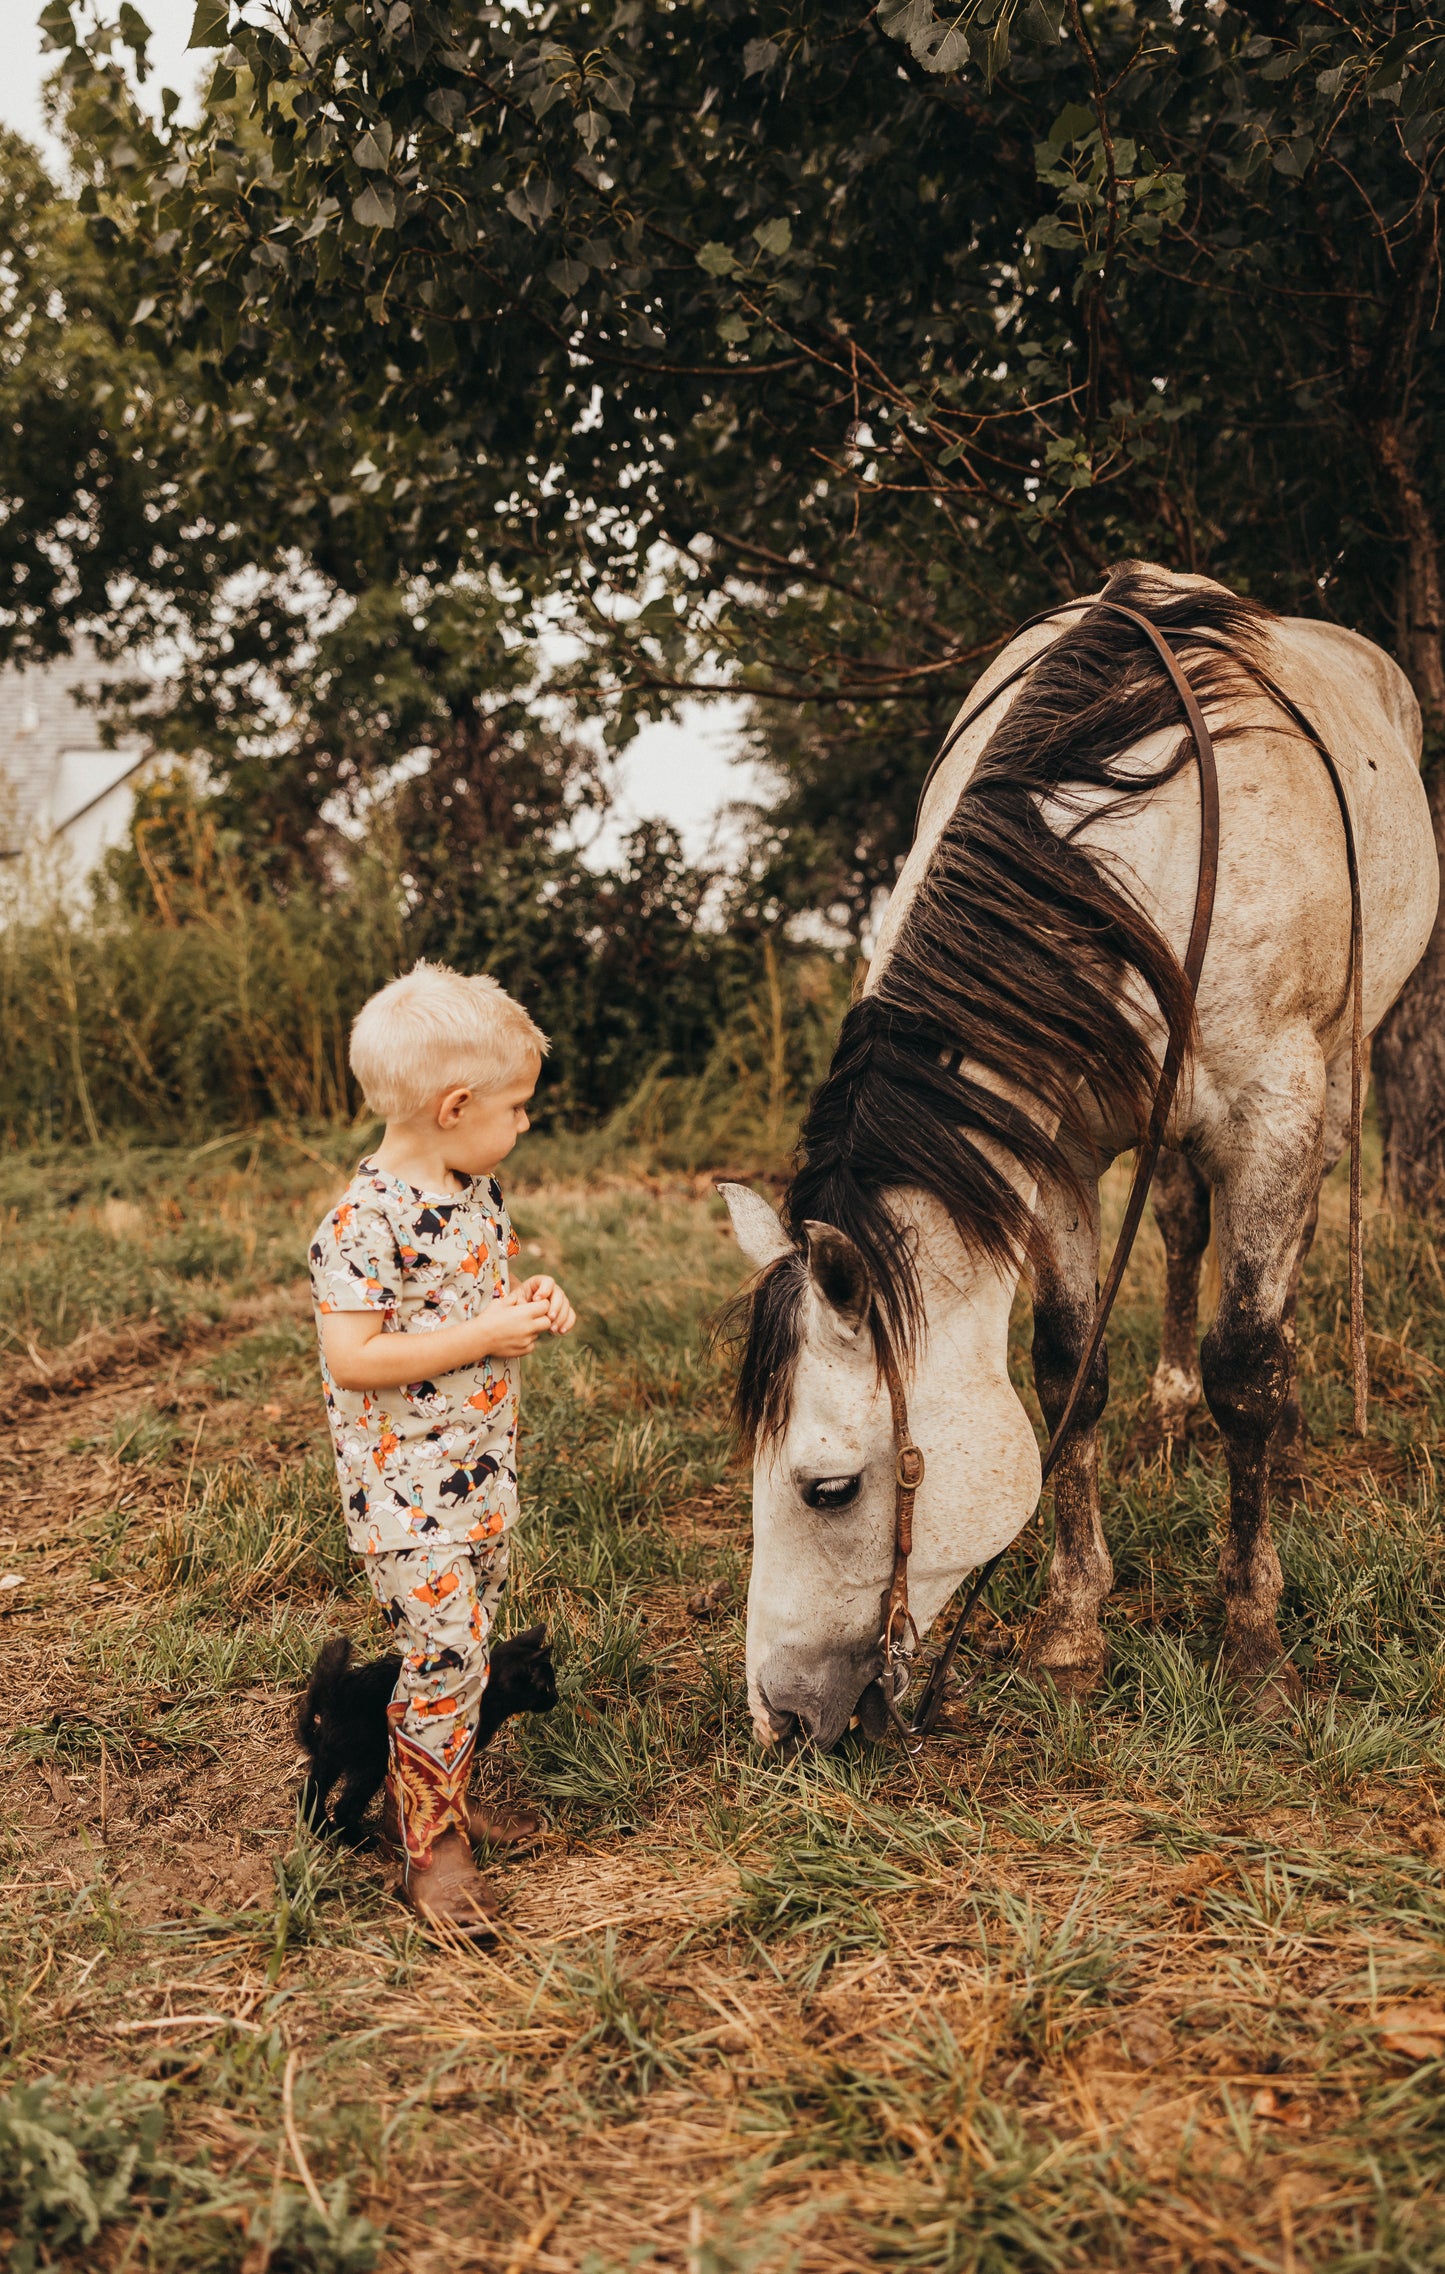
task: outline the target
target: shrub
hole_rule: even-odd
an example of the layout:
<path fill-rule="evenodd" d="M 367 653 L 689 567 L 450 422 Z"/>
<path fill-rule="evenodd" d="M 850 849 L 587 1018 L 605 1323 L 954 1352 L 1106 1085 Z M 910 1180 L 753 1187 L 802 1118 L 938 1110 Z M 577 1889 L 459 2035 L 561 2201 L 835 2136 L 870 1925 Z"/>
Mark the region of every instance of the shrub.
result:
<path fill-rule="evenodd" d="M 164 2115 L 153 2087 L 95 2087 L 85 2099 L 59 2097 L 52 2080 L 43 2080 L 0 2100 L 0 2203 L 14 2236 L 7 2262 L 8 2274 L 30 2274 L 38 2264 L 50 2264 L 50 2253 L 72 2243 L 93 2244 L 105 2223 L 118 2218 L 129 2206 L 133 2190 L 153 2173 Z"/>
<path fill-rule="evenodd" d="M 544 1119 L 593 1122 L 616 1111 L 652 1073 L 693 1080 L 712 1067 L 720 1043 L 778 976 L 764 935 L 718 928 L 710 914 L 713 878 L 687 864 L 671 832 L 649 823 L 634 833 L 617 868 L 598 873 L 546 840 L 499 851 L 489 863 L 471 862 L 449 895 L 419 881 L 383 840 L 361 849 L 351 872 L 329 889 L 313 880 L 279 888 L 219 859 L 184 894 L 174 879 L 145 906 L 113 871 L 85 904 L 57 889 L 13 888 L 8 920 L 0 924 L 0 1043 L 7 1072 L 0 1126 L 19 1143 L 97 1142 L 103 1132 L 194 1133 L 277 1117 L 310 1123 L 352 1118 L 361 1104 L 347 1062 L 350 1021 L 369 994 L 421 955 L 490 971 L 524 1000 L 554 1042 L 538 1106 Z"/>

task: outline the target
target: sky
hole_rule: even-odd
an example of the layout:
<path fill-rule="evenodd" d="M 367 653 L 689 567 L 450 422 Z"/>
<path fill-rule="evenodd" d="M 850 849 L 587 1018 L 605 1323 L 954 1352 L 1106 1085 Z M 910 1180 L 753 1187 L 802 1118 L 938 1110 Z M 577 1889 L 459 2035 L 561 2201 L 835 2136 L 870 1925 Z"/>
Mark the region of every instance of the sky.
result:
<path fill-rule="evenodd" d="M 594 858 L 604 859 L 630 827 L 643 818 L 661 817 L 676 826 L 688 855 L 696 860 L 715 852 L 725 857 L 738 840 L 722 809 L 733 801 L 757 793 L 751 769 L 736 763 L 738 704 L 721 702 L 685 706 L 678 723 L 660 722 L 644 729 L 624 754 L 617 769 L 618 803 L 594 849 Z M 42 53 L 38 17 L 43 0 L 0 0 L 0 120 L 38 145 L 58 170 L 61 155 L 45 129 L 42 88 L 55 59 Z M 138 0 L 139 11 L 151 28 L 151 71 L 146 90 L 156 97 L 165 84 L 186 96 L 195 86 L 198 59 L 186 52 L 195 0 Z"/>

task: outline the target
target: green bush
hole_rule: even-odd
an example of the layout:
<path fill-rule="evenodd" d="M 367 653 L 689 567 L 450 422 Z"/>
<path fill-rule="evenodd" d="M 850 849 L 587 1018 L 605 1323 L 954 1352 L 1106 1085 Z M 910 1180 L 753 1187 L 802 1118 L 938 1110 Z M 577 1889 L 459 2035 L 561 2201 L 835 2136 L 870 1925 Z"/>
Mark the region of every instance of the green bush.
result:
<path fill-rule="evenodd" d="M 407 875 L 374 847 L 334 891 L 306 883 L 282 893 L 219 867 L 187 898 L 174 886 L 147 908 L 111 880 L 85 905 L 59 893 L 18 895 L 0 929 L 0 1045 L 6 1069 L 0 1128 L 14 1145 L 98 1144 L 103 1136 L 193 1137 L 271 1119 L 311 1125 L 351 1120 L 362 1108 L 346 1062 L 350 1022 L 369 994 L 422 955 L 493 974 L 523 999 L 553 1040 L 536 1110 L 544 1125 L 608 1131 L 603 1150 L 668 1147 L 682 1161 L 723 1157 L 740 1144 L 782 1151 L 803 1095 L 822 1070 L 842 1006 L 847 977 L 831 954 L 776 945 L 771 935 L 714 928 L 708 917 L 708 876 L 687 866 L 670 836 L 651 825 L 636 833 L 619 868 L 599 874 L 547 845 L 501 852 L 448 902 L 435 894 L 409 907 Z M 184 1236 L 164 1262 L 178 1276 L 206 1275 L 235 1263 Z"/>
<path fill-rule="evenodd" d="M 30 2274 L 38 2265 L 51 2263 L 51 2253 L 68 2245 L 94 2243 L 104 2225 L 125 2213 L 134 2192 L 154 2173 L 164 2114 L 153 2087 L 95 2087 L 84 2099 L 59 2097 L 51 2079 L 17 2090 L 0 2103 L 0 2205 L 15 2237 L 7 2259 L 7 2274 Z"/>
<path fill-rule="evenodd" d="M 422 956 L 492 973 L 524 1001 L 553 1040 L 537 1111 L 551 1124 L 598 1124 L 638 1097 L 655 1103 L 659 1081 L 676 1120 L 675 1084 L 701 1082 L 705 1098 L 747 1082 L 781 1134 L 794 1073 L 818 1058 L 807 1007 L 822 991 L 833 1023 L 839 989 L 831 957 L 776 949 L 767 934 L 715 927 L 709 914 L 712 878 L 686 864 L 671 834 L 650 823 L 634 834 L 617 869 L 599 873 L 547 843 L 500 851 L 450 896 L 418 896 L 404 864 L 373 845 L 333 890 L 308 881 L 282 891 L 219 864 L 186 896 L 174 885 L 144 906 L 111 875 L 87 905 L 58 892 L 17 891 L 0 930 L 0 1043 L 7 1071 L 0 1126 L 18 1144 L 98 1142 L 102 1134 L 195 1135 L 274 1117 L 307 1124 L 351 1119 L 362 1104 L 346 1063 L 350 1023 L 367 995 Z"/>

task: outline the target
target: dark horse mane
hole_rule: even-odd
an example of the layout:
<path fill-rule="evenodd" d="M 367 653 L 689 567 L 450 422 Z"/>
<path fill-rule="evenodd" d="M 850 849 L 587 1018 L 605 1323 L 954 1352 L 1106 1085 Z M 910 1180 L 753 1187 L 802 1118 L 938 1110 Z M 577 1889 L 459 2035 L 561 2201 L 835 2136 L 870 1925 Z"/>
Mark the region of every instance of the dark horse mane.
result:
<path fill-rule="evenodd" d="M 884 1200 L 890 1188 L 917 1188 L 937 1199 L 970 1249 L 1007 1268 L 1026 1258 L 1033 1213 L 998 1160 L 1001 1151 L 1026 1183 L 1079 1192 L 1082 1163 L 1094 1158 L 1091 1116 L 1143 1136 L 1157 1080 L 1156 1059 L 1126 1007 L 1130 982 L 1142 981 L 1173 1037 L 1195 1039 L 1189 986 L 1173 950 L 1121 883 L 1078 839 L 1100 804 L 1078 793 L 1106 789 L 1119 805 L 1141 802 L 1190 762 L 1188 731 L 1156 768 L 1144 773 L 1119 761 L 1145 737 L 1182 723 L 1179 697 L 1143 631 L 1111 611 L 1096 607 L 1074 617 L 1025 678 L 986 746 L 940 838 L 877 987 L 847 1012 L 829 1072 L 808 1109 L 782 1214 L 795 1249 L 764 1272 L 747 1298 L 735 1408 L 744 1441 L 763 1442 L 784 1424 L 800 1340 L 806 1223 L 817 1219 L 843 1230 L 862 1255 L 872 1284 L 875 1345 L 889 1344 L 906 1362 L 919 1340 L 923 1303 L 911 1242 Z M 1146 615 L 1180 655 L 1202 705 L 1242 692 L 1250 684 L 1234 659 L 1258 660 L 1270 612 L 1217 586 L 1178 588 L 1134 562 L 1115 571 L 1100 596 Z M 1079 817 L 1060 833 L 1056 813 L 1073 798 Z"/>

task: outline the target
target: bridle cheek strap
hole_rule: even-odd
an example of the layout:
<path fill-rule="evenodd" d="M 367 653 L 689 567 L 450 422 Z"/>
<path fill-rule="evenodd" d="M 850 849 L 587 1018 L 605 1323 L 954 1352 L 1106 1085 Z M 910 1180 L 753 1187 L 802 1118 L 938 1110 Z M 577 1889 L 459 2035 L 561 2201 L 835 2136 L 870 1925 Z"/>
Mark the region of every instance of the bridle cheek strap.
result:
<path fill-rule="evenodd" d="M 926 1466 L 922 1450 L 912 1441 L 902 1380 L 891 1349 L 884 1348 L 883 1371 L 889 1396 L 894 1450 L 894 1561 L 885 1615 L 882 1643 L 886 1676 L 896 1658 L 920 1647 L 920 1636 L 909 1605 L 908 1568 L 913 1542 L 913 1517 L 917 1492 L 925 1477 Z"/>

